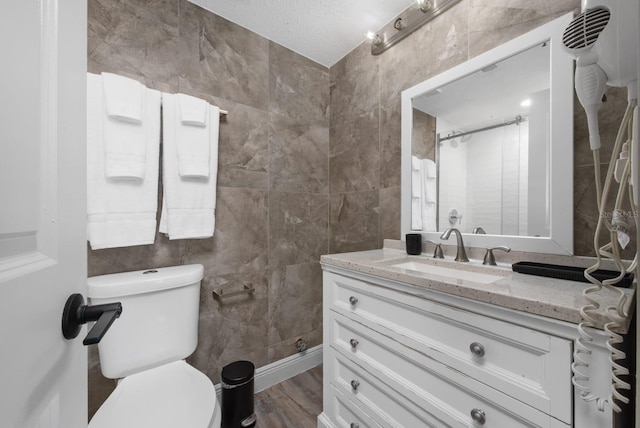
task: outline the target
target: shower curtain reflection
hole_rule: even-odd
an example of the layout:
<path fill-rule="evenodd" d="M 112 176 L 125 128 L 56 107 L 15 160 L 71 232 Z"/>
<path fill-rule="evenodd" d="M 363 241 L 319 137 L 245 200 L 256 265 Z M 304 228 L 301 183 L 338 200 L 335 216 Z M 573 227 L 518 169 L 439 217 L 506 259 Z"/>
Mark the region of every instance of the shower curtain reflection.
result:
<path fill-rule="evenodd" d="M 548 133 L 530 127 L 531 117 L 525 117 L 521 122 L 456 137 L 439 139 L 441 135 L 452 136 L 461 132 L 453 129 L 459 129 L 438 119 L 437 128 L 439 140 L 437 152 L 439 172 L 438 231 L 454 226 L 464 232 L 471 233 L 476 228 L 481 227 L 489 234 L 531 236 L 548 236 L 548 206 L 539 203 L 547 196 L 547 172 L 545 167 L 548 150 Z M 532 112 L 534 122 L 540 120 Z M 451 212 L 457 212 L 457 216 L 451 216 Z"/>

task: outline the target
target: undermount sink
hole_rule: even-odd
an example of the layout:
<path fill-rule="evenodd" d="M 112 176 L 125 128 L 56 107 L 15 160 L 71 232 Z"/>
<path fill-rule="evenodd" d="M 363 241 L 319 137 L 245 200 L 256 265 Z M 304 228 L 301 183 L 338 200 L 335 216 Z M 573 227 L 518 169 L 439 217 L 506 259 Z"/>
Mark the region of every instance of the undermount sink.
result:
<path fill-rule="evenodd" d="M 434 275 L 442 277 L 467 281 L 483 284 L 489 284 L 501 279 L 509 272 L 498 272 L 497 270 L 480 266 L 465 265 L 464 268 L 471 268 L 474 270 L 468 270 L 446 267 L 426 262 L 411 260 L 388 265 L 388 266 L 413 271 Z M 477 271 L 484 268 L 492 273 L 480 272 Z"/>

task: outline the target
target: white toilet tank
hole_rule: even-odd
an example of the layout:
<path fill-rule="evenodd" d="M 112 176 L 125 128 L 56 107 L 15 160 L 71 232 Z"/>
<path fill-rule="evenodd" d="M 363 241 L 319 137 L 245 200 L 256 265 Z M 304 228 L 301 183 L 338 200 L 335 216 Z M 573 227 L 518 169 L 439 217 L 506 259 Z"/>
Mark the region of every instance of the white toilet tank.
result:
<path fill-rule="evenodd" d="M 171 362 L 183 359 L 193 353 L 197 345 L 200 295 L 200 283 L 203 277 L 203 266 L 199 264 L 188 265 L 99 276 L 89 278 L 87 295 L 91 305 L 116 302 L 121 302 L 123 309 L 121 316 L 116 320 L 98 345 L 102 374 L 108 378 L 120 378 Z"/>

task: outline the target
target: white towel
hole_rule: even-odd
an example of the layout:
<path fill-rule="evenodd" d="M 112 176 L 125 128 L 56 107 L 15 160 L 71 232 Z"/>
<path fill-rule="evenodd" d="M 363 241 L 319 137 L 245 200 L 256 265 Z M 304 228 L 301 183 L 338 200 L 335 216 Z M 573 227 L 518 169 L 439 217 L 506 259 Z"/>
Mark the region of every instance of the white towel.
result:
<path fill-rule="evenodd" d="M 178 170 L 177 139 L 180 121 L 177 115 L 177 103 L 175 95 L 163 93 L 163 175 L 164 193 L 160 225 L 160 232 L 168 234 L 169 239 L 207 238 L 213 236 L 215 225 L 216 182 L 217 177 L 218 151 L 218 127 L 210 126 L 212 131 L 209 164 L 210 173 L 208 178 L 181 177 Z M 212 124 L 219 121 L 219 113 L 210 107 L 208 121 Z"/>
<path fill-rule="evenodd" d="M 143 118 L 143 105 L 144 101 L 143 96 L 145 87 L 136 80 L 110 73 L 101 73 L 105 97 L 106 114 L 115 119 L 138 123 L 141 123 Z"/>
<path fill-rule="evenodd" d="M 413 230 L 436 231 L 436 195 L 435 163 L 429 159 L 421 159 L 413 155 L 411 166 L 412 171 L 411 192 L 411 226 Z"/>
<path fill-rule="evenodd" d="M 411 198 L 411 230 L 422 230 L 422 204 L 420 198 Z"/>
<path fill-rule="evenodd" d="M 209 177 L 212 140 L 216 140 L 213 144 L 217 145 L 219 130 L 219 108 L 197 98 L 182 94 L 174 95 L 178 116 L 174 119 L 176 123 L 176 147 L 178 159 L 178 171 L 181 177 Z M 203 123 L 204 127 L 191 125 L 196 122 L 192 119 L 198 111 L 203 111 L 206 116 L 203 115 Z M 191 118 L 185 122 L 185 117 Z"/>
<path fill-rule="evenodd" d="M 110 178 L 144 178 L 147 148 L 146 143 L 146 124 L 143 120 L 145 112 L 145 87 L 135 80 L 108 73 L 102 73 L 102 79 L 105 109 L 103 133 L 104 131 L 105 169 L 106 176 Z"/>
<path fill-rule="evenodd" d="M 425 169 L 425 174 L 427 178 L 436 178 L 436 165 L 434 161 L 429 159 L 423 159 L 422 162 L 423 162 L 423 166 Z"/>
<path fill-rule="evenodd" d="M 437 200 L 436 187 L 436 167 L 434 161 L 427 159 L 423 159 L 422 162 L 421 174 L 422 182 L 421 210 L 422 214 L 422 230 L 430 232 L 437 230 L 436 225 L 436 204 Z"/>
<path fill-rule="evenodd" d="M 417 156 L 412 156 L 411 169 L 412 197 L 417 198 L 421 197 L 422 191 L 422 176 L 421 172 L 422 168 L 422 160 L 416 157 Z"/>
<path fill-rule="evenodd" d="M 207 121 L 208 103 L 204 100 L 184 94 L 177 94 L 179 105 L 180 120 L 183 125 L 187 125 L 203 127 L 207 127 Z"/>
<path fill-rule="evenodd" d="M 146 142 L 145 165 L 146 172 L 144 179 L 107 178 L 105 172 L 104 125 L 105 109 L 101 75 L 87 74 L 87 192 L 88 236 L 92 249 L 98 249 L 153 244 L 155 238 L 156 222 L 159 150 L 160 112 L 160 92 L 145 88 L 145 114 L 144 118 Z"/>
<path fill-rule="evenodd" d="M 412 230 L 422 230 L 422 182 L 423 182 L 421 170 L 422 170 L 422 160 L 415 156 L 412 156 L 411 167 L 411 226 Z"/>
<path fill-rule="evenodd" d="M 421 217 L 422 224 L 422 228 L 421 230 L 429 232 L 433 232 L 437 231 L 436 224 L 436 203 L 427 203 L 422 205 L 422 219 Z"/>
<path fill-rule="evenodd" d="M 437 203 L 436 186 L 436 167 L 434 161 L 427 159 L 423 159 L 422 162 L 421 175 L 422 173 L 422 186 L 424 202 L 427 203 Z"/>

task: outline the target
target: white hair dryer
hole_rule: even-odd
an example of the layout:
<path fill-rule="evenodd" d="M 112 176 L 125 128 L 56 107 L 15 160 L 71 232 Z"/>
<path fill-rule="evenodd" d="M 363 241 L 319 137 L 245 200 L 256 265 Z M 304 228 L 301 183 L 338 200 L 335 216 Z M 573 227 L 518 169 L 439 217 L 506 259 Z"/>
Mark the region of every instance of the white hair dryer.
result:
<path fill-rule="evenodd" d="M 637 44 L 639 38 L 637 20 L 638 0 L 584 0 L 582 4 L 582 13 L 576 17 L 564 31 L 562 39 L 564 48 L 577 59 L 575 86 L 577 95 L 587 114 L 591 149 L 595 150 L 600 148 L 597 113 L 601 105 L 606 86 L 629 87 L 629 101 L 637 99 Z"/>
<path fill-rule="evenodd" d="M 618 403 L 629 403 L 629 397 L 623 392 L 630 389 L 631 385 L 623 379 L 630 371 L 620 363 L 626 359 L 626 355 L 618 345 L 623 342 L 623 337 L 617 333 L 618 320 L 627 315 L 623 311 L 626 296 L 614 287 L 625 272 L 635 270 L 638 258 L 638 253 L 630 266 L 625 266 L 621 260 L 620 247 L 624 248 L 630 240 L 629 231 L 624 227 L 628 224 L 621 208 L 628 186 L 634 182 L 636 174 L 635 153 L 629 156 L 629 145 L 632 152 L 637 150 L 637 142 L 625 137 L 632 126 L 637 126 L 637 112 L 634 118 L 637 102 L 637 54 L 640 41 L 638 29 L 638 0 L 582 0 L 582 13 L 575 18 L 564 31 L 562 39 L 564 48 L 576 59 L 575 87 L 577 95 L 587 114 L 590 146 L 594 154 L 594 162 L 598 207 L 601 212 L 594 236 L 594 245 L 598 262 L 585 271 L 585 277 L 594 285 L 582 292 L 587 303 L 580 311 L 584 321 L 578 325 L 580 336 L 576 341 L 572 367 L 573 375 L 572 382 L 584 400 L 595 402 L 599 410 L 603 411 L 607 402 L 616 413 L 622 410 Z M 594 312 L 599 306 L 597 300 L 589 294 L 599 292 L 603 287 L 619 294 L 617 307 L 606 307 L 606 321 L 604 328 L 609 337 L 607 346 L 611 352 L 612 376 L 612 386 L 609 396 L 598 396 L 592 392 L 589 383 L 589 366 L 590 344 L 593 340 L 588 331 L 595 325 Z M 615 142 L 610 163 L 617 162 L 615 166 L 609 166 L 603 188 L 600 182 L 600 137 L 598 127 L 598 114 L 607 85 L 628 88 L 628 106 Z M 591 275 L 600 265 L 603 257 L 611 259 L 621 273 L 618 279 L 599 281 Z M 605 206 L 614 177 L 619 183 L 612 222 L 604 219 Z M 606 228 L 610 241 L 601 247 L 599 234 Z M 636 210 L 638 204 L 630 197 L 631 206 Z"/>

